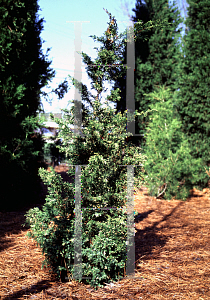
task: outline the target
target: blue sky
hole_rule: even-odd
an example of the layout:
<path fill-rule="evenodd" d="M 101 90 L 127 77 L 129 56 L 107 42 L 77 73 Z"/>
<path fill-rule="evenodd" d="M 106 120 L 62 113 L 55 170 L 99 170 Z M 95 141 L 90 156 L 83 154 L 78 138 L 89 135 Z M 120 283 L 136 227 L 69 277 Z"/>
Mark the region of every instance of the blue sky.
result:
<path fill-rule="evenodd" d="M 74 53 L 75 49 L 74 44 L 75 38 L 74 23 L 69 23 L 69 21 L 90 21 L 82 24 L 82 51 L 86 53 L 92 58 L 96 58 L 97 52 L 93 48 L 101 44 L 94 42 L 90 35 L 102 36 L 108 25 L 109 17 L 103 8 L 107 9 L 116 18 L 120 34 L 126 27 L 129 23 L 129 15 L 133 14 L 132 10 L 135 6 L 136 1 L 117 0 L 95 1 L 78 0 L 74 1 L 68 0 L 39 0 L 38 3 L 40 7 L 39 13 L 39 17 L 45 20 L 43 31 L 41 33 L 41 38 L 46 41 L 42 44 L 43 53 L 45 54 L 47 48 L 51 48 L 49 55 L 49 60 L 52 60 L 51 68 L 53 68 L 56 72 L 56 76 L 49 84 L 51 88 L 55 88 L 69 75 L 74 76 Z M 52 101 L 52 105 L 48 104 L 44 99 L 42 101 L 45 112 L 58 112 L 63 108 L 69 108 L 68 101 L 74 99 L 75 91 L 73 86 L 61 101 L 55 96 L 51 97 Z M 90 83 L 85 70 L 85 65 L 82 68 L 82 82 L 90 88 Z M 182 6 L 181 0 L 177 0 L 179 5 Z M 47 93 L 51 89 L 44 89 Z"/>

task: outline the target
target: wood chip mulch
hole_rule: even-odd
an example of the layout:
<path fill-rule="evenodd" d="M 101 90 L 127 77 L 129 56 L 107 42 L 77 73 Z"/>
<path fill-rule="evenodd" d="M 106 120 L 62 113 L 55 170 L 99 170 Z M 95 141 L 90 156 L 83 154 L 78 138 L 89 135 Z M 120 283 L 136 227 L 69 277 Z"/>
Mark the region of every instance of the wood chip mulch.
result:
<path fill-rule="evenodd" d="M 146 187 L 136 191 L 135 202 L 135 208 L 138 212 L 135 223 L 136 232 L 135 237 L 136 261 L 136 278 L 125 278 L 115 283 L 108 284 L 104 287 L 96 290 L 87 285 L 74 281 L 62 283 L 53 276 L 47 268 L 41 269 L 43 258 L 41 250 L 32 239 L 27 238 L 26 234 L 29 229 L 21 226 L 25 220 L 24 215 L 29 208 L 15 212 L 0 212 L 0 299 L 4 300 L 13 299 L 102 299 L 172 299 L 199 300 L 210 299 L 210 189 L 205 189 L 201 191 L 193 189 L 190 196 L 185 202 L 177 200 L 165 201 L 148 196 Z M 59 166 L 55 171 L 63 173 L 62 177 L 67 180 L 66 169 Z"/>

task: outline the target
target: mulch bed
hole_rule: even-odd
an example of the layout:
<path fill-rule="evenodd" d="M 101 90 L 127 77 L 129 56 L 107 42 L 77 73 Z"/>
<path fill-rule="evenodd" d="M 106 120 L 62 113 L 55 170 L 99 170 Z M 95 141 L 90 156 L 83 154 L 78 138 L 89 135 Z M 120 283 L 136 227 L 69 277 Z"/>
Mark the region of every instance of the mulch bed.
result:
<path fill-rule="evenodd" d="M 54 275 L 47 268 L 41 269 L 43 258 L 41 250 L 37 245 L 35 241 L 26 237 L 27 229 L 21 226 L 25 220 L 24 215 L 29 208 L 16 212 L 0 213 L 0 299 L 110 299 L 191 299 L 210 299 L 210 190 L 206 189 L 200 191 L 193 189 L 189 198 L 185 202 L 177 200 L 165 201 L 148 196 L 146 187 L 136 191 L 135 202 L 135 208 L 139 214 L 136 219 L 135 247 L 136 251 L 136 278 L 125 278 L 113 284 L 107 284 L 104 288 L 100 288 L 96 291 L 88 285 L 74 281 L 63 283 L 57 281 Z M 66 177 L 67 166 L 59 166 L 55 171 L 62 173 L 63 180 L 73 180 Z"/>

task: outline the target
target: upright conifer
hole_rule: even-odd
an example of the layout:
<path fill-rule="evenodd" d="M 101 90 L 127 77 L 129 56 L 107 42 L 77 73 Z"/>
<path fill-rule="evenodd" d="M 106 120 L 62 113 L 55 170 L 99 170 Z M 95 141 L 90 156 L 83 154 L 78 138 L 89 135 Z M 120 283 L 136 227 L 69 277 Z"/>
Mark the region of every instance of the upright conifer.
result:
<path fill-rule="evenodd" d="M 137 0 L 135 9 L 133 9 L 135 16 L 131 18 L 135 22 L 142 21 L 143 28 L 139 28 L 139 23 L 134 23 L 136 28 L 135 32 L 136 36 L 135 49 L 135 108 L 140 112 L 148 110 L 150 104 L 144 94 L 150 93 L 155 91 L 155 87 L 164 86 L 170 87 L 171 91 L 175 90 L 174 85 L 177 76 L 176 73 L 176 66 L 178 65 L 180 54 L 179 48 L 177 45 L 181 29 L 177 30 L 178 26 L 182 21 L 176 8 L 169 5 L 167 0 L 160 0 L 158 1 L 146 0 L 144 4 L 142 0 Z M 125 71 L 123 76 L 118 78 L 115 84 L 114 88 L 118 87 L 121 91 L 121 101 L 117 107 L 119 111 L 124 111 L 126 108 L 125 102 L 126 96 L 126 75 Z M 145 117 L 142 115 L 136 122 L 136 132 L 144 136 L 146 127 L 149 120 L 149 114 Z M 146 139 L 143 136 L 140 140 L 142 147 Z M 126 61 L 126 50 L 125 48 L 124 57 L 124 64 Z M 149 25 L 150 21 L 154 22 Z"/>
<path fill-rule="evenodd" d="M 203 162 L 200 168 L 201 177 L 199 182 L 197 182 L 198 187 L 206 187 L 208 181 L 208 177 L 206 173 L 204 167 L 208 167 L 210 163 L 210 13 L 210 0 L 189 0 L 188 16 L 185 22 L 186 26 L 188 29 L 182 40 L 183 42 L 182 52 L 176 84 L 176 88 L 179 89 L 177 103 L 177 109 L 181 118 L 182 124 L 182 130 L 187 136 L 189 140 L 192 153 L 195 158 L 202 158 Z"/>
<path fill-rule="evenodd" d="M 69 175 L 75 175 L 77 180 L 81 178 L 81 187 L 76 181 L 75 190 L 73 184 L 63 183 L 60 176 L 51 169 L 50 173 L 42 169 L 40 173 L 41 177 L 49 186 L 49 195 L 42 210 L 36 208 L 28 212 L 27 221 L 31 226 L 32 235 L 37 241 L 45 253 L 46 261 L 62 281 L 78 272 L 74 263 L 77 256 L 82 266 L 81 272 L 83 281 L 96 287 L 112 280 L 116 281 L 125 275 L 126 262 L 132 263 L 127 255 L 134 234 L 133 229 L 134 216 L 132 210 L 134 208 L 131 199 L 133 191 L 132 180 L 135 179 L 136 186 L 140 186 L 143 174 L 143 164 L 145 160 L 140 148 L 126 146 L 125 139 L 131 134 L 126 132 L 126 111 L 123 115 L 110 107 L 108 100 L 115 102 L 119 99 L 119 90 L 114 90 L 108 98 L 103 108 L 101 93 L 104 88 L 105 81 L 111 79 L 112 65 L 117 64 L 119 60 L 118 51 L 121 44 L 121 35 L 117 36 L 117 27 L 116 20 L 107 12 L 110 18 L 108 29 L 103 37 L 92 37 L 103 43 L 98 52 L 98 56 L 94 61 L 86 54 L 82 52 L 83 60 L 87 65 L 87 71 L 92 82 L 92 86 L 97 95 L 90 93 L 85 85 L 73 79 L 74 85 L 80 89 L 83 101 L 87 101 L 91 104 L 93 111 L 84 116 L 82 135 L 71 132 L 68 125 L 75 123 L 74 108 L 69 111 L 65 110 L 64 120 L 55 119 L 60 126 L 59 137 L 63 139 L 63 144 L 59 148 L 65 152 L 69 162 Z M 135 165 L 134 174 L 127 174 L 127 165 Z M 75 246 L 81 241 L 81 253 L 75 253 Z M 82 166 L 80 175 L 76 172 Z M 78 190 L 81 192 L 78 204 Z M 132 226 L 127 228 L 128 220 Z M 128 184 L 129 189 L 125 191 Z"/>
<path fill-rule="evenodd" d="M 37 14 L 39 7 L 36 0 L 30 1 L 24 0 L 20 1 L 6 0 L 2 0 L 0 6 L 0 107 L 0 171 L 1 193 L 1 208 L 15 209 L 22 202 L 30 202 L 39 187 L 38 178 L 38 169 L 40 165 L 39 161 L 43 161 L 43 142 L 40 136 L 35 138 L 34 131 L 39 125 L 36 115 L 40 107 L 40 97 L 41 89 L 54 74 L 49 67 L 50 63 L 42 53 L 41 49 L 42 45 L 40 37 L 40 33 L 43 27 L 43 19 L 39 20 Z"/>

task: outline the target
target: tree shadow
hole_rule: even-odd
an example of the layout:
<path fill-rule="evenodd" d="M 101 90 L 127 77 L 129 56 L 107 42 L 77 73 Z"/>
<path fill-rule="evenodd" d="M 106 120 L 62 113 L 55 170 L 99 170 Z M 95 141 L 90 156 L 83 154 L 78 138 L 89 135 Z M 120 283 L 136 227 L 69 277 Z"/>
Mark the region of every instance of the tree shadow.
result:
<path fill-rule="evenodd" d="M 48 189 L 47 185 L 43 183 L 43 182 L 40 177 L 40 190 L 37 199 L 37 201 L 30 203 L 29 204 L 19 208 L 17 208 L 13 211 L 9 210 L 4 210 L 0 211 L 0 252 L 8 248 L 13 246 L 14 244 L 9 236 L 11 235 L 20 233 L 22 231 L 26 231 L 30 228 L 27 225 L 24 227 L 21 225 L 24 224 L 26 219 L 25 214 L 31 209 L 35 207 L 42 209 L 42 208 L 45 203 L 46 196 L 48 195 Z M 56 172 L 60 174 L 64 182 L 68 182 L 73 183 L 74 181 L 74 176 L 69 176 L 66 171 Z M 47 169 L 48 168 L 48 164 L 46 164 L 45 169 Z"/>
<path fill-rule="evenodd" d="M 16 299 L 20 299 L 24 296 L 29 295 L 27 296 L 31 296 L 31 300 L 33 298 L 36 298 L 36 294 L 51 288 L 52 286 L 52 282 L 56 281 L 53 276 L 52 280 L 42 280 L 38 282 L 35 284 L 31 285 L 31 287 L 29 288 L 22 289 L 16 292 L 12 293 L 7 296 L 3 298 L 3 300 Z M 51 293 L 49 290 L 48 294 L 55 297 L 59 297 L 61 299 L 64 297 L 62 296 L 57 293 Z M 64 298 L 66 298 L 65 296 Z M 34 297 L 33 296 L 34 294 Z"/>
<path fill-rule="evenodd" d="M 16 235 L 22 231 L 26 231 L 28 229 L 20 225 L 23 224 L 25 220 L 25 218 L 24 214 L 25 214 L 27 210 L 23 210 L 25 211 L 13 212 L 8 212 L 0 213 L 0 251 L 2 251 L 10 247 L 14 246 L 14 242 L 12 240 L 12 235 Z"/>
<path fill-rule="evenodd" d="M 145 260 L 151 259 L 152 253 L 154 247 L 159 246 L 163 247 L 166 243 L 168 239 L 166 236 L 161 235 L 156 233 L 161 231 L 158 226 L 161 222 L 166 221 L 175 213 L 175 211 L 179 209 L 185 202 L 180 202 L 177 206 L 172 209 L 171 212 L 163 216 L 161 220 L 153 223 L 151 226 L 148 226 L 142 230 L 136 229 L 135 239 L 135 243 L 136 265 L 138 261 L 143 255 Z M 54 274 L 52 274 L 52 280 L 43 280 L 38 282 L 34 285 L 27 289 L 22 289 L 18 291 L 3 298 L 4 300 L 8 300 L 12 298 L 18 299 L 26 295 L 30 295 L 34 294 L 34 299 L 36 294 L 41 292 L 46 291 L 48 295 L 55 297 L 60 297 L 61 300 L 64 295 L 55 294 L 55 292 L 51 292 L 50 289 L 52 285 L 52 282 L 61 282 L 57 279 L 56 279 Z M 135 217 L 135 223 L 139 223 L 146 219 L 155 210 L 151 209 L 139 214 Z M 137 265 L 136 268 L 137 270 Z"/>
<path fill-rule="evenodd" d="M 140 213 L 135 217 L 134 222 L 137 223 L 141 222 L 142 221 L 146 218 L 149 217 L 147 216 L 153 212 L 155 211 L 153 210 L 149 210 L 149 211 L 142 213 Z"/>
<path fill-rule="evenodd" d="M 165 235 L 159 236 L 161 235 L 156 232 L 160 232 L 160 228 L 157 226 L 161 223 L 168 220 L 175 212 L 181 206 L 185 203 L 184 201 L 179 203 L 178 204 L 178 205 L 172 209 L 172 211 L 164 216 L 163 216 L 161 220 L 153 223 L 153 225 L 147 227 L 141 230 L 137 229 L 136 228 L 135 241 L 135 247 L 136 267 L 137 269 L 137 264 L 140 259 L 144 256 L 144 260 L 147 260 L 151 258 L 153 249 L 157 246 L 162 247 L 165 245 L 168 239 Z M 149 214 L 153 212 L 155 210 L 148 210 L 148 211 L 138 215 L 135 218 L 135 222 L 138 223 L 142 221 L 143 219 L 147 218 Z"/>

